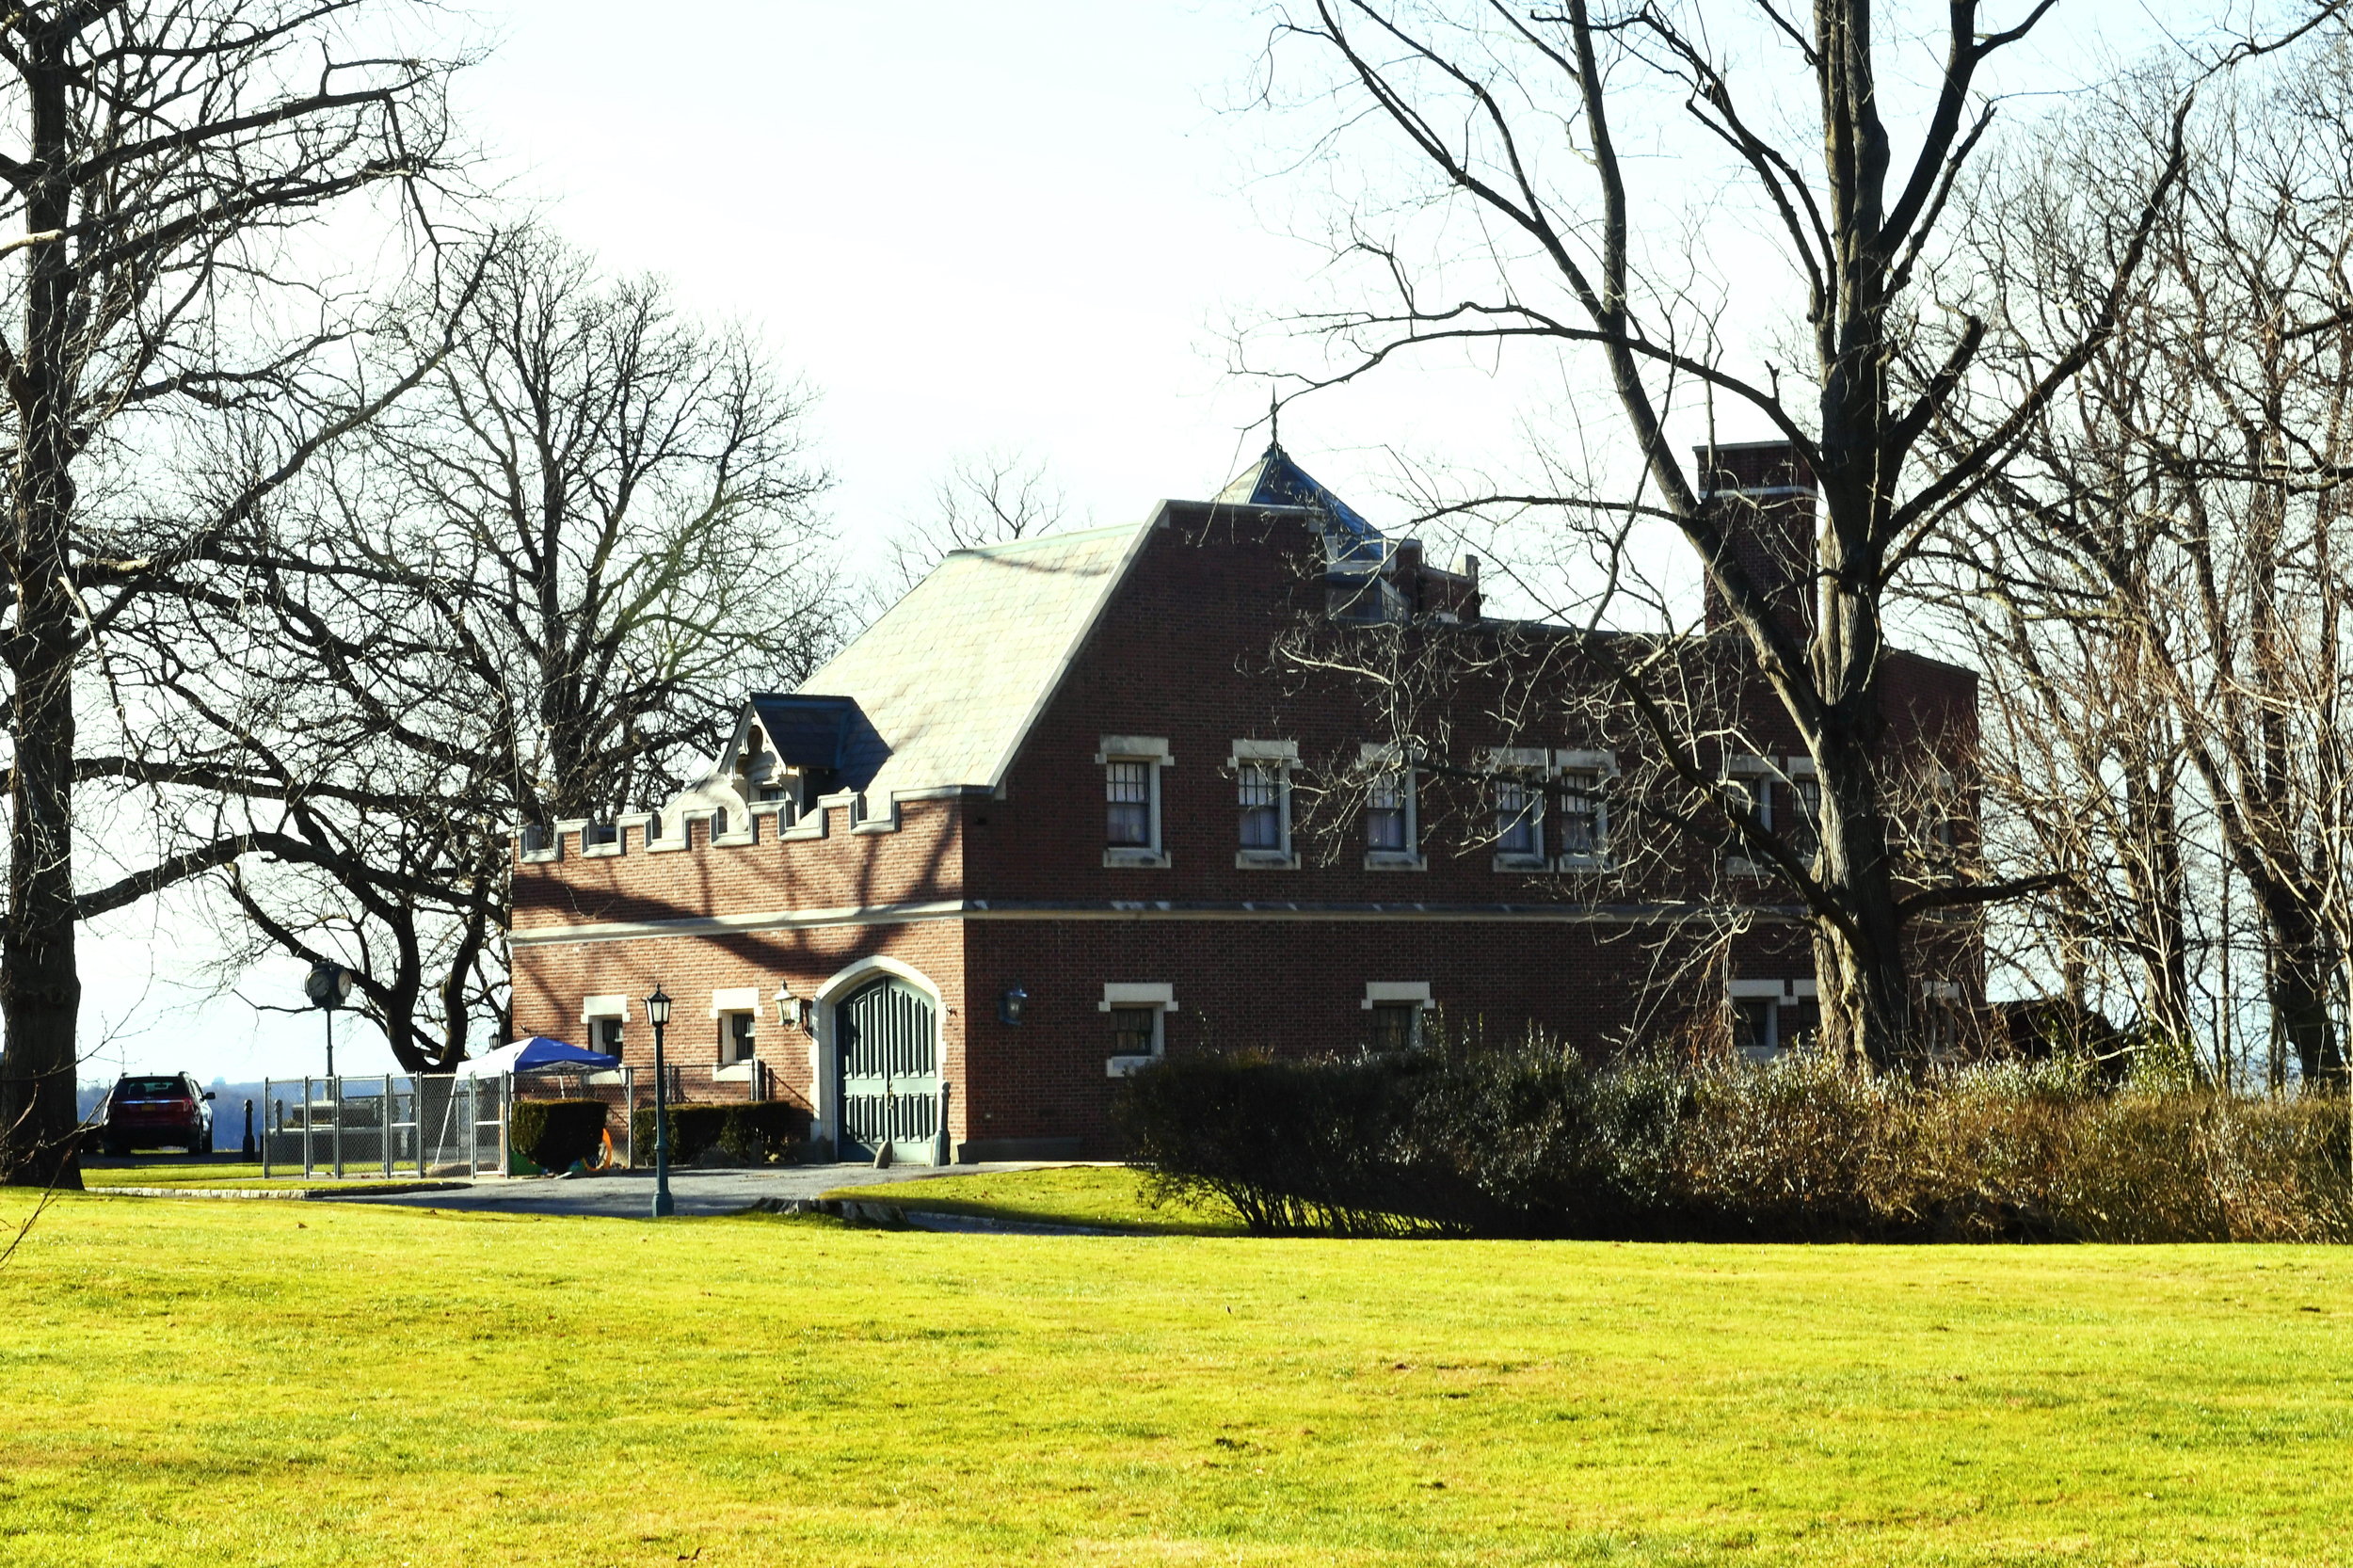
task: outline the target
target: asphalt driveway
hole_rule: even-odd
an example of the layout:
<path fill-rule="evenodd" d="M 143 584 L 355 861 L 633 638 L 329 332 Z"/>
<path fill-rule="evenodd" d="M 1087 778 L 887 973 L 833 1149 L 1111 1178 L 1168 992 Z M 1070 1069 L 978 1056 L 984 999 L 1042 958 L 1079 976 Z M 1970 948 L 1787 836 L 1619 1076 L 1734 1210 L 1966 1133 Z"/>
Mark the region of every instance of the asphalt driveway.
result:
<path fill-rule="evenodd" d="M 649 1216 L 654 1185 L 650 1173 L 634 1171 L 577 1177 L 520 1177 L 484 1179 L 463 1188 L 376 1195 L 337 1195 L 336 1202 L 524 1214 L 641 1218 Z M 998 1173 L 1042 1168 L 1035 1163 L 1011 1162 L 940 1167 L 897 1166 L 880 1169 L 859 1162 L 762 1169 L 673 1171 L 669 1182 L 678 1215 L 709 1216 L 740 1211 L 763 1199 L 812 1199 L 836 1187 L 914 1181 L 936 1176 Z"/>

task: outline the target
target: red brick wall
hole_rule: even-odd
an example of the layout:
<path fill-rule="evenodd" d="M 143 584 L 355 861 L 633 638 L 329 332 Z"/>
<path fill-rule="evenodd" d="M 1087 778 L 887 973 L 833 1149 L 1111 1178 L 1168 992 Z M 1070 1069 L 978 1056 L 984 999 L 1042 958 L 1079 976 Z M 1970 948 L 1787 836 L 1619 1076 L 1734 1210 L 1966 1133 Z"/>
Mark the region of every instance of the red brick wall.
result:
<path fill-rule="evenodd" d="M 964 889 L 962 801 L 919 800 L 901 803 L 898 832 L 853 833 L 843 808 L 829 809 L 828 836 L 821 839 L 778 839 L 773 816 L 758 818 L 759 843 L 712 847 L 705 822 L 693 822 L 690 850 L 648 852 L 638 828 L 627 828 L 620 856 L 583 855 L 577 832 L 563 835 L 558 861 L 519 863 L 515 872 L 514 928 L 518 930 L 612 921 L 640 921 L 764 910 L 837 908 L 958 898 Z"/>
<path fill-rule="evenodd" d="M 887 957 L 911 967 L 937 986 L 948 1005 L 940 1019 L 948 1080 L 960 1087 L 965 1080 L 965 923 L 946 919 L 893 925 L 849 926 L 713 936 L 670 936 L 523 946 L 516 951 L 514 996 L 518 1032 L 585 1042 L 581 1005 L 586 996 L 622 994 L 632 999 L 622 1054 L 630 1066 L 650 1069 L 653 1038 L 640 1000 L 659 983 L 676 1002 L 664 1043 L 666 1061 L 688 1066 L 712 1066 L 719 1061 L 717 1026 L 710 1016 L 712 991 L 755 986 L 762 1001 L 758 1030 L 759 1055 L 776 1074 L 778 1095 L 824 1113 L 810 1103 L 812 1036 L 780 1024 L 772 1000 L 780 984 L 808 998 L 830 978 L 872 957 Z M 952 1135 L 962 1137 L 963 1107 L 952 1100 Z"/>

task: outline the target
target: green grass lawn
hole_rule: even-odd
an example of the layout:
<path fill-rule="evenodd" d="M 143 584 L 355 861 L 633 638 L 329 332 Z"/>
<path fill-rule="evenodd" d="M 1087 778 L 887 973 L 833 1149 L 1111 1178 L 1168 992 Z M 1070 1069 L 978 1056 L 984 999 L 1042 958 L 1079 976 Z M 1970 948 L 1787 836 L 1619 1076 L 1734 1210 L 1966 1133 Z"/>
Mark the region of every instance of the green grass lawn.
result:
<path fill-rule="evenodd" d="M 749 1564 L 2328 1563 L 2345 1560 L 2353 1504 L 2353 1253 L 2287 1248 L 1765 1248 L 939 1235 L 768 1218 L 677 1223 L 535 1220 L 330 1205 L 208 1204 L 91 1196 L 60 1198 L 0 1277 L 0 1563 L 46 1564 Z"/>
<path fill-rule="evenodd" d="M 1121 1167 L 1081 1166 L 994 1175 L 952 1176 L 900 1183 L 836 1188 L 824 1195 L 831 1198 L 871 1200 L 909 1209 L 1000 1219 L 1123 1229 L 1167 1235 L 1241 1235 L 1245 1229 L 1236 1216 L 1191 1207 L 1153 1207 L 1144 1200 L 1143 1177 Z"/>

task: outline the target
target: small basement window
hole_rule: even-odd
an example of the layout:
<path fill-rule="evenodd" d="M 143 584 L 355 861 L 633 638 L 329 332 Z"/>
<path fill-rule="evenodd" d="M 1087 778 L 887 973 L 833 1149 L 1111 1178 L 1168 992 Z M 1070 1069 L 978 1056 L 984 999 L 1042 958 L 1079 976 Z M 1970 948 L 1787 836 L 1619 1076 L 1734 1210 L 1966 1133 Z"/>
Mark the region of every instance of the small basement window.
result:
<path fill-rule="evenodd" d="M 1111 1054 L 1116 1057 L 1142 1057 L 1159 1054 L 1160 1025 L 1162 1015 L 1160 1009 L 1147 1007 L 1118 1007 L 1112 1010 L 1110 1016 L 1112 1038 Z"/>
<path fill-rule="evenodd" d="M 1376 1002 L 1370 1009 L 1369 1047 L 1374 1053 L 1390 1054 L 1411 1051 L 1418 1045 L 1420 1004 L 1408 1002 Z"/>
<path fill-rule="evenodd" d="M 1738 1055 L 1753 1061 L 1767 1060 L 1777 1054 L 1781 1048 L 1779 1026 L 1780 999 L 1769 997 L 1737 997 L 1732 1000 L 1733 1045 Z"/>
<path fill-rule="evenodd" d="M 1107 983 L 1100 1007 L 1108 1026 L 1108 1076 L 1124 1078 L 1165 1053 L 1165 1016 L 1176 1009 L 1171 985 L 1163 983 Z"/>

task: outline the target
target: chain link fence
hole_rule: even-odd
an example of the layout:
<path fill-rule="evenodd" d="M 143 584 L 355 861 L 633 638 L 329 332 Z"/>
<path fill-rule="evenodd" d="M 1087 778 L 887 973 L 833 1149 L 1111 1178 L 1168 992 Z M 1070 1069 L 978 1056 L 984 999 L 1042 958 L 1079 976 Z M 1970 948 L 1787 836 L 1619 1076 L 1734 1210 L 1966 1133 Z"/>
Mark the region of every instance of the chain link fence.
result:
<path fill-rule="evenodd" d="M 605 1103 L 607 1150 L 600 1157 L 617 1169 L 651 1162 L 652 1149 L 635 1147 L 636 1112 L 651 1109 L 654 1099 L 654 1075 L 627 1066 L 595 1073 L 550 1069 L 505 1076 L 400 1075 L 264 1080 L 257 1149 L 264 1176 L 347 1178 L 446 1178 L 528 1173 L 534 1169 L 511 1140 L 512 1109 L 521 1100 L 594 1099 Z M 774 1072 L 757 1061 L 727 1067 L 668 1065 L 668 1098 L 673 1106 L 757 1103 L 774 1097 Z"/>

